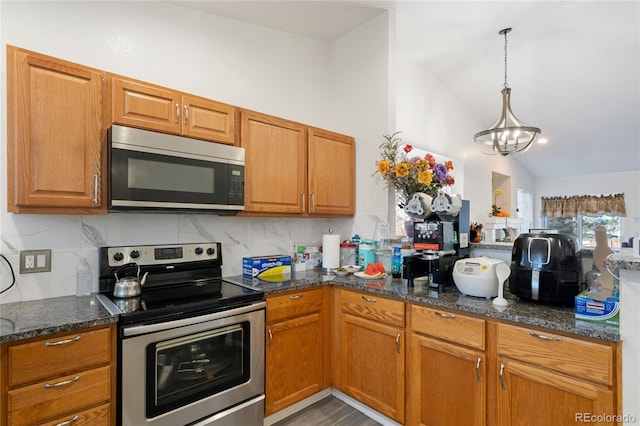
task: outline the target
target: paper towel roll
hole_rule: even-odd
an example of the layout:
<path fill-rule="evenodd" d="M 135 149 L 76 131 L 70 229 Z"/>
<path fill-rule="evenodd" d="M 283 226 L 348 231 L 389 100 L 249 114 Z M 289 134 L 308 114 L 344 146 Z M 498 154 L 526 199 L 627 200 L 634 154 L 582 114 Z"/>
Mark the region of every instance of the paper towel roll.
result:
<path fill-rule="evenodd" d="M 330 269 L 338 268 L 340 265 L 340 234 L 323 234 L 322 257 L 322 264 L 323 268 Z"/>

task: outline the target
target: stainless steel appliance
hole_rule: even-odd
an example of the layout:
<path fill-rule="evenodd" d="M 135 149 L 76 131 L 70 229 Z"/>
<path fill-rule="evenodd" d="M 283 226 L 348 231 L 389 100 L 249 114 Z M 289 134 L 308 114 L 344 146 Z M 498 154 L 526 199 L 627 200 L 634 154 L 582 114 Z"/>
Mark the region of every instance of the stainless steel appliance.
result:
<path fill-rule="evenodd" d="M 119 314 L 118 331 L 118 423 L 125 426 L 226 425 L 262 425 L 264 414 L 264 341 L 265 305 L 263 291 L 224 281 L 221 275 L 222 260 L 220 243 L 197 243 L 100 248 L 100 300 L 113 314 Z M 114 296 L 115 273 L 120 267 L 134 263 L 148 277 L 138 297 L 119 298 Z"/>
<path fill-rule="evenodd" d="M 143 210 L 160 212 L 165 211 L 196 211 L 234 213 L 244 209 L 244 152 L 243 148 L 117 125 L 112 125 L 108 132 L 109 211 L 124 211 Z"/>
<path fill-rule="evenodd" d="M 442 290 L 445 286 L 453 284 L 453 271 L 456 261 L 462 258 L 469 257 L 469 250 L 468 239 L 470 222 L 469 215 L 469 200 L 463 200 L 460 209 L 456 215 L 440 214 L 433 213 L 423 221 L 414 222 L 414 234 L 413 239 L 414 247 L 418 252 L 413 256 L 404 256 L 402 277 L 406 280 L 409 286 L 413 286 L 413 279 L 421 277 L 427 277 L 428 286 Z"/>
<path fill-rule="evenodd" d="M 572 305 L 575 303 L 575 296 L 587 286 L 582 280 L 581 265 L 581 260 L 576 249 L 577 241 L 572 235 L 564 234 L 527 233 L 518 235 L 512 248 L 511 273 L 509 281 L 509 288 L 510 292 L 523 299 Z"/>

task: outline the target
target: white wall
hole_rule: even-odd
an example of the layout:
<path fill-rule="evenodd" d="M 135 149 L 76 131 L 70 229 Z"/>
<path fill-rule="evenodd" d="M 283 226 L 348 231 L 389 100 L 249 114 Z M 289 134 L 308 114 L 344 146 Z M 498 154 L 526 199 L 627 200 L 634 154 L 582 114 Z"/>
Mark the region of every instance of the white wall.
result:
<path fill-rule="evenodd" d="M 624 193 L 627 213 L 627 217 L 621 219 L 621 241 L 626 241 L 627 237 L 634 236 L 640 236 L 640 190 L 640 171 L 612 173 L 564 177 L 560 179 L 549 178 L 536 180 L 534 195 L 534 222 L 537 228 L 541 226 L 540 212 L 541 208 L 541 197 L 581 195 L 606 195 L 620 193 Z"/>
<path fill-rule="evenodd" d="M 452 158 L 454 162 L 453 174 L 456 179 L 456 185 L 452 188 L 452 192 L 461 194 L 463 198 L 470 201 L 471 221 L 484 222 L 491 211 L 492 199 L 492 172 L 497 172 L 512 177 L 512 190 L 511 199 L 516 201 L 516 188 L 522 188 L 534 192 L 534 183 L 532 178 L 520 165 L 517 158 L 513 156 L 505 157 L 485 155 L 478 150 L 473 142 L 473 135 L 494 123 L 481 123 L 468 113 L 463 100 L 456 98 L 437 81 L 426 66 L 413 63 L 399 57 L 397 61 L 396 100 L 396 130 L 401 130 L 403 141 L 430 152 Z M 497 119 L 500 105 L 495 104 Z M 397 23 L 400 32 L 403 23 Z"/>
<path fill-rule="evenodd" d="M 18 252 L 24 249 L 52 249 L 52 273 L 16 274 L 17 286 L 0 296 L 0 303 L 75 294 L 75 267 L 85 256 L 92 267 L 97 290 L 98 247 L 131 244 L 157 244 L 179 242 L 220 241 L 223 245 L 223 275 L 228 276 L 240 274 L 242 256 L 291 252 L 293 243 L 321 242 L 322 235 L 331 227 L 346 238 L 352 235 L 355 223 L 364 230 L 374 226 L 370 216 L 379 216 L 378 199 L 383 192 L 369 189 L 367 149 L 373 135 L 381 134 L 386 127 L 387 26 L 385 17 L 378 18 L 332 44 L 198 12 L 163 2 L 13 2 L 1 1 L 0 6 L 1 75 L 6 75 L 6 43 L 78 63 L 355 136 L 357 149 L 357 215 L 355 219 L 298 219 L 221 217 L 208 215 L 146 214 L 117 213 L 98 216 L 51 215 L 14 215 L 6 212 L 6 79 L 0 82 L 0 177 L 0 250 L 18 271 Z M 11 277 L 8 267 L 0 261 L 0 290 L 9 286 Z M 368 191 L 365 197 L 360 196 L 363 186 Z M 370 115 L 371 105 L 377 105 Z"/>

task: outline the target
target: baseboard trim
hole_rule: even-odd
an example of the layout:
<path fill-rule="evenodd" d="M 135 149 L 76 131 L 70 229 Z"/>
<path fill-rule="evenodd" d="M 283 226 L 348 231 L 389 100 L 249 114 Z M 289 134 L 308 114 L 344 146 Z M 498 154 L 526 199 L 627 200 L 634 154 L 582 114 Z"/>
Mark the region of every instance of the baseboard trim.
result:
<path fill-rule="evenodd" d="M 327 388 L 298 402 L 275 413 L 269 416 L 264 419 L 263 426 L 270 426 L 277 422 L 298 412 L 312 404 L 325 398 L 331 395 L 332 388 Z"/>
<path fill-rule="evenodd" d="M 331 387 L 331 394 L 345 403 L 356 409 L 361 412 L 368 417 L 376 421 L 384 426 L 402 426 L 401 424 L 387 417 L 380 413 L 365 405 L 353 398 Z"/>

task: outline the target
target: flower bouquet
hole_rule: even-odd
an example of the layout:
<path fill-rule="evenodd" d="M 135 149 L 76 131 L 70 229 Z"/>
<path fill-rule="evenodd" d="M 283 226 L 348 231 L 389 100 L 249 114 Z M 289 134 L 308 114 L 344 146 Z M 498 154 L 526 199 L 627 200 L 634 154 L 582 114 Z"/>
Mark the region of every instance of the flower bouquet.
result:
<path fill-rule="evenodd" d="M 452 161 L 447 161 L 443 163 L 437 163 L 435 157 L 428 152 L 424 157 L 414 156 L 408 158 L 408 154 L 414 149 L 410 144 L 401 144 L 401 140 L 397 135 L 402 132 L 396 132 L 390 135 L 383 135 L 385 140 L 379 147 L 381 151 L 381 159 L 376 162 L 376 173 L 382 177 L 387 187 L 395 189 L 402 199 L 402 206 L 414 193 L 424 193 L 434 198 L 440 189 L 446 186 L 451 186 L 456 182 L 450 171 L 454 169 Z"/>

